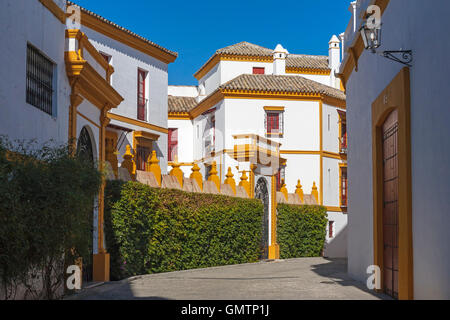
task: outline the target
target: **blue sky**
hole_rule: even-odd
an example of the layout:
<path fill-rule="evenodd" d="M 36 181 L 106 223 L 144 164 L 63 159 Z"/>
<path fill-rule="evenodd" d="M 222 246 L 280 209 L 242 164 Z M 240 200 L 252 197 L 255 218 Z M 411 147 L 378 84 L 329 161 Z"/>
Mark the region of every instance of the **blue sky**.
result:
<path fill-rule="evenodd" d="M 279 1 L 229 0 L 223 1 L 207 0 L 72 0 L 76 3 L 138 34 L 171 50 L 178 52 L 179 56 L 175 62 L 169 65 L 169 85 L 193 85 L 197 83 L 193 75 L 217 49 L 243 41 L 246 41 L 273 49 L 280 42 L 290 53 L 328 55 L 328 42 L 332 35 L 344 32 L 351 16 L 348 10 L 351 0 L 287 0 Z"/>

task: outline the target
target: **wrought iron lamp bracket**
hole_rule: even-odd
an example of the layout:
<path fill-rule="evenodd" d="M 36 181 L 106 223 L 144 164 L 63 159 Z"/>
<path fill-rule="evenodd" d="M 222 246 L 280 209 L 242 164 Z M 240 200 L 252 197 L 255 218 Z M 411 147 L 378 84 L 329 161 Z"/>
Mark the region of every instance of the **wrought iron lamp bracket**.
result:
<path fill-rule="evenodd" d="M 413 50 L 400 50 L 398 51 L 384 51 L 380 53 L 379 54 L 384 57 L 393 61 L 395 61 L 402 64 L 407 66 L 412 67 L 413 56 L 412 51 Z"/>

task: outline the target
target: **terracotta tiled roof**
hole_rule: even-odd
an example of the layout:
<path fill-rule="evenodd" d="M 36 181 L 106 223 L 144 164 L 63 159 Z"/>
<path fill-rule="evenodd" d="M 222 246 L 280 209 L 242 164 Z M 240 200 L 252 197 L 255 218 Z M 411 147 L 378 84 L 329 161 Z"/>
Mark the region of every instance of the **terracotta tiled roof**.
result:
<path fill-rule="evenodd" d="M 240 42 L 217 50 L 199 70 L 197 73 L 205 67 L 214 57 L 226 54 L 227 55 L 243 56 L 256 57 L 269 58 L 273 57 L 273 51 L 274 50 L 247 42 Z M 330 70 L 328 63 L 328 57 L 326 56 L 305 55 L 295 54 L 289 54 L 286 60 L 286 68 L 304 68 L 309 69 Z"/>
<path fill-rule="evenodd" d="M 149 44 L 154 47 L 159 49 L 175 57 L 179 54 L 175 52 L 167 49 L 141 36 L 127 29 L 122 27 L 99 15 L 86 9 L 71 1 L 67 1 L 67 5 L 75 5 L 79 7 L 80 7 L 81 11 L 102 21 L 116 28 L 129 34 Z"/>
<path fill-rule="evenodd" d="M 191 97 L 187 97 L 173 96 L 169 95 L 168 98 L 168 112 L 180 112 L 185 113 L 190 111 L 197 106 L 197 102 L 196 98 Z"/>
<path fill-rule="evenodd" d="M 272 57 L 273 55 L 273 50 L 257 45 L 247 42 L 241 42 L 236 44 L 217 50 L 215 54 L 223 54 L 240 55 L 251 56 Z"/>
<path fill-rule="evenodd" d="M 311 69 L 330 70 L 327 56 L 302 55 L 294 54 L 289 54 L 286 60 L 286 68 L 304 68 Z"/>
<path fill-rule="evenodd" d="M 238 90 L 255 91 L 293 93 L 318 94 L 322 94 L 336 99 L 345 100 L 346 98 L 345 94 L 340 90 L 297 75 L 263 75 L 243 74 L 228 82 L 218 87 L 223 90 Z"/>

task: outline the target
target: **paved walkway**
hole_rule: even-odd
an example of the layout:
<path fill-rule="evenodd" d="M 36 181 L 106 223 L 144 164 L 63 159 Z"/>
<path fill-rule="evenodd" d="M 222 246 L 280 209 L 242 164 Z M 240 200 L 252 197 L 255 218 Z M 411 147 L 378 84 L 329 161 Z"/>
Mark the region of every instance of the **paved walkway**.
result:
<path fill-rule="evenodd" d="M 95 287 L 83 290 L 79 293 L 69 297 L 66 299 L 84 299 L 88 300 L 107 299 L 141 299 L 214 300 L 262 300 L 271 299 L 275 300 L 328 299 L 336 300 L 341 299 L 382 299 L 387 297 L 383 295 L 376 295 L 366 290 L 363 285 L 350 279 L 346 273 L 346 260 L 342 259 L 334 260 L 319 258 L 303 258 L 301 259 L 283 260 L 250 264 L 228 266 L 140 276 L 117 282 L 111 282 Z"/>

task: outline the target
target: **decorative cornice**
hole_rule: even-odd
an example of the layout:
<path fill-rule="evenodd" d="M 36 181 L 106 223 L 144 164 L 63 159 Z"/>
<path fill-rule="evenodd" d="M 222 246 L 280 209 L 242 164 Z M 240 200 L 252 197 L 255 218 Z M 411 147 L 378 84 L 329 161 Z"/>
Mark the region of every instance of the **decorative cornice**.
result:
<path fill-rule="evenodd" d="M 166 134 L 168 133 L 168 129 L 159 126 L 153 125 L 149 123 L 135 119 L 134 119 L 120 115 L 115 114 L 111 113 L 108 113 L 108 116 L 110 119 L 119 121 L 133 125 L 141 127 L 141 128 L 153 130 L 159 132 Z"/>
<path fill-rule="evenodd" d="M 169 112 L 168 115 L 168 119 L 171 120 L 191 120 L 192 118 L 188 112 Z"/>
<path fill-rule="evenodd" d="M 66 15 L 64 11 L 56 4 L 55 4 L 53 0 L 39 0 L 43 6 L 45 6 L 61 23 L 65 24 L 66 22 Z"/>
<path fill-rule="evenodd" d="M 143 40 L 112 25 L 107 23 L 96 17 L 82 10 L 81 13 L 81 23 L 85 26 L 108 37 L 153 57 L 167 64 L 174 62 L 176 60 L 177 56 L 169 53 Z"/>
<path fill-rule="evenodd" d="M 329 69 L 317 69 L 307 68 L 291 67 L 287 67 L 286 69 L 286 73 L 289 74 L 299 74 L 318 75 L 325 75 L 329 76 L 331 74 L 331 70 Z"/>
<path fill-rule="evenodd" d="M 215 67 L 215 65 L 221 61 L 237 61 L 248 62 L 246 61 L 256 62 L 273 63 L 273 57 L 255 56 L 238 55 L 224 54 L 215 54 L 213 58 L 207 63 L 198 70 L 194 75 L 194 76 L 198 81 L 205 76 L 211 69 Z"/>

